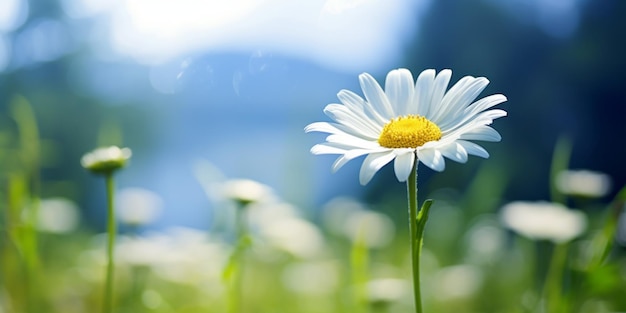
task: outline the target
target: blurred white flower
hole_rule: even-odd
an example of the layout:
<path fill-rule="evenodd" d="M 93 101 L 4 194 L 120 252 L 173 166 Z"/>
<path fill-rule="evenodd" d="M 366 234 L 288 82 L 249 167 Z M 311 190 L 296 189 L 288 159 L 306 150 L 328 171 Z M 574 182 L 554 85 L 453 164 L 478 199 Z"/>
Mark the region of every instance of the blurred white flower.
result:
<path fill-rule="evenodd" d="M 298 208 L 289 203 L 274 199 L 273 201 L 250 204 L 251 208 L 248 212 L 248 219 L 250 226 L 251 235 L 258 239 L 255 242 L 256 251 L 261 253 L 268 252 L 263 255 L 272 258 L 271 254 L 279 250 L 300 258 L 312 258 L 321 254 L 324 250 L 324 244 L 325 240 L 322 233 L 316 225 L 300 216 Z M 271 248 L 268 250 L 263 251 L 264 248 Z"/>
<path fill-rule="evenodd" d="M 79 210 L 76 204 L 71 200 L 63 198 L 50 198 L 41 200 L 38 215 L 37 229 L 41 231 L 53 233 L 65 233 L 73 231 L 77 227 L 79 220 Z"/>
<path fill-rule="evenodd" d="M 387 303 L 396 301 L 407 295 L 409 290 L 412 288 L 410 282 L 406 280 L 402 279 L 388 278 L 382 279 L 376 279 L 369 282 L 368 285 L 369 298 L 370 302 L 385 302 Z"/>
<path fill-rule="evenodd" d="M 611 180 L 609 176 L 603 173 L 586 170 L 566 170 L 557 174 L 555 182 L 557 188 L 564 194 L 588 197 L 601 197 L 607 194 L 610 190 L 611 184 Z"/>
<path fill-rule="evenodd" d="M 377 248 L 385 246 L 392 240 L 395 233 L 395 226 L 392 220 L 387 216 L 381 213 L 369 210 L 366 205 L 355 199 L 344 197 L 337 197 L 329 201 L 323 208 L 323 221 L 327 228 L 334 234 L 344 236 L 353 241 L 362 240 L 369 248 Z"/>
<path fill-rule="evenodd" d="M 123 265 L 125 264 L 137 266 L 151 266 L 160 262 L 164 262 L 172 252 L 170 244 L 164 236 L 153 236 L 136 237 L 120 236 L 116 244 L 116 256 L 118 265 Z"/>
<path fill-rule="evenodd" d="M 106 147 L 98 148 L 84 155 L 81 160 L 81 163 L 83 167 L 95 173 L 109 173 L 125 166 L 132 153 L 129 148 L 120 148 L 116 146 Z"/>
<path fill-rule="evenodd" d="M 368 208 L 361 202 L 355 199 L 348 197 L 336 197 L 327 202 L 322 209 L 322 220 L 325 227 L 332 233 L 336 235 L 345 235 L 345 226 L 351 215 L 352 215 L 358 212 L 368 210 Z"/>
<path fill-rule="evenodd" d="M 151 289 L 148 289 L 143 292 L 141 297 L 142 301 L 143 304 L 148 308 L 154 310 L 160 307 L 164 301 L 163 302 L 163 298 L 160 293 L 156 291 Z"/>
<path fill-rule="evenodd" d="M 268 202 L 255 204 L 251 205 L 256 209 L 249 210 L 248 214 L 250 223 L 252 228 L 263 228 L 269 223 L 271 223 L 278 219 L 285 218 L 299 218 L 298 212 L 298 208 L 286 202 L 278 201 L 274 202 Z"/>
<path fill-rule="evenodd" d="M 223 176 L 215 166 L 205 161 L 199 161 L 196 165 L 196 173 L 208 196 L 220 207 L 216 212 L 220 220 L 226 225 L 234 225 L 236 216 L 234 209 L 223 209 L 235 204 L 247 207 L 245 219 L 249 227 L 250 235 L 254 237 L 253 250 L 263 257 L 276 258 L 276 251 L 285 252 L 299 258 L 312 258 L 319 255 L 324 251 L 324 237 L 316 225 L 299 216 L 299 209 L 288 203 L 281 200 L 268 185 L 249 179 L 235 179 L 225 180 Z"/>
<path fill-rule="evenodd" d="M 506 236 L 505 231 L 500 225 L 496 217 L 489 215 L 483 215 L 468 230 L 465 236 L 467 251 L 467 256 L 470 262 L 485 263 L 489 263 L 500 259 L 501 255 L 504 250 Z"/>
<path fill-rule="evenodd" d="M 148 224 L 155 220 L 158 215 L 162 210 L 163 204 L 162 198 L 157 194 L 149 190 L 141 188 L 126 188 L 119 191 L 117 198 L 117 206 L 118 216 L 121 221 L 127 224 L 134 225 L 143 225 Z"/>
<path fill-rule="evenodd" d="M 268 243 L 279 249 L 287 252 L 297 257 L 304 258 L 311 258 L 317 256 L 323 251 L 324 245 L 324 240 L 323 236 L 316 226 L 312 223 L 303 219 L 291 217 L 289 218 L 280 218 L 266 224 L 259 230 L 261 238 Z"/>
<path fill-rule="evenodd" d="M 273 198 L 273 192 L 270 187 L 253 180 L 247 179 L 232 179 L 224 182 L 221 188 L 221 195 L 226 198 L 233 200 L 243 205 L 269 200 Z"/>
<path fill-rule="evenodd" d="M 222 271 L 230 252 L 229 248 L 226 244 L 210 239 L 206 232 L 190 228 L 176 227 L 159 232 L 152 232 L 142 236 L 120 236 L 116 244 L 116 263 L 121 269 L 125 266 L 144 266 L 150 268 L 158 278 L 177 283 L 198 286 L 205 288 L 211 288 L 220 292 L 223 287 L 221 280 Z M 84 252 L 81 256 L 81 271 L 89 280 L 102 280 L 101 270 L 97 267 L 106 265 L 105 238 L 102 234 L 94 237 L 94 248 Z M 95 267 L 96 271 L 91 270 Z"/>
<path fill-rule="evenodd" d="M 507 204 L 502 208 L 500 217 L 504 225 L 521 235 L 533 239 L 543 239 L 558 243 L 570 241 L 583 233 L 587 226 L 587 218 L 583 212 L 569 209 L 562 205 L 556 203 L 542 202 L 526 202 L 518 201 Z"/>
<path fill-rule="evenodd" d="M 284 270 L 282 276 L 282 281 L 287 288 L 295 293 L 306 294 L 331 294 L 335 292 L 339 282 L 340 273 L 339 264 L 334 261 L 314 261 L 316 262 L 294 263 L 289 264 Z"/>
<path fill-rule="evenodd" d="M 482 286 L 484 279 L 484 273 L 479 267 L 471 265 L 457 265 L 440 269 L 435 275 L 434 280 L 436 283 L 434 295 L 441 300 L 448 300 L 458 298 L 463 298 L 471 296 L 477 292 Z"/>
<path fill-rule="evenodd" d="M 221 283 L 221 277 L 223 268 L 229 255 L 231 254 L 230 249 L 226 244 L 210 239 L 206 232 L 190 228 L 180 227 L 176 227 L 167 230 L 165 234 L 169 248 L 169 255 L 163 257 L 163 261 L 155 264 L 153 268 L 157 275 L 165 279 L 176 282 L 194 285 L 202 284 L 204 288 L 213 288 L 219 290 L 223 287 Z"/>
<path fill-rule="evenodd" d="M 387 216 L 381 213 L 370 211 L 359 211 L 350 215 L 344 227 L 345 234 L 354 242 L 361 240 L 370 248 L 378 248 L 383 247 L 390 243 L 393 239 L 395 231 L 395 227 L 391 219 Z"/>

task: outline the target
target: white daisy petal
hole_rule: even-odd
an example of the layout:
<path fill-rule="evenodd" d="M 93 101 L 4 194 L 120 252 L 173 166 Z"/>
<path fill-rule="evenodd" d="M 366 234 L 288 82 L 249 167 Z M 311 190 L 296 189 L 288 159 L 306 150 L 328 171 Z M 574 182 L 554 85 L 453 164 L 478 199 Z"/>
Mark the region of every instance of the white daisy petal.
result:
<path fill-rule="evenodd" d="M 316 132 L 333 133 L 342 132 L 336 127 L 337 126 L 330 123 L 324 122 L 316 122 L 306 126 L 304 130 L 306 133 L 311 132 Z"/>
<path fill-rule="evenodd" d="M 365 101 L 360 96 L 349 90 L 343 89 L 337 93 L 337 97 L 346 107 L 355 112 L 365 112 Z"/>
<path fill-rule="evenodd" d="M 503 95 L 494 95 L 479 100 L 465 109 L 462 113 L 456 115 L 456 117 L 448 119 L 447 118 L 445 122 L 438 124 L 442 130 L 445 129 L 451 129 L 456 127 L 459 125 L 464 123 L 472 118 L 486 109 L 494 106 L 507 100 Z M 505 113 L 502 117 L 506 115 L 506 111 Z"/>
<path fill-rule="evenodd" d="M 386 123 L 387 123 L 389 119 L 383 118 L 379 112 L 368 102 L 363 99 L 358 95 L 351 91 L 347 90 L 341 90 L 337 95 L 341 102 L 355 112 L 357 112 L 359 107 L 360 107 L 365 116 L 369 117 L 372 123 L 381 127 Z"/>
<path fill-rule="evenodd" d="M 367 100 L 381 115 L 387 121 L 396 116 L 395 115 L 387 97 L 383 90 L 373 77 L 367 73 L 362 73 L 364 74 L 359 75 L 359 78 L 362 90 Z"/>
<path fill-rule="evenodd" d="M 364 149 L 362 150 L 353 150 L 347 151 L 347 152 L 336 159 L 331 168 L 332 172 L 334 173 L 340 169 L 344 165 L 349 161 L 355 158 L 372 152 L 372 150 Z"/>
<path fill-rule="evenodd" d="M 430 168 L 436 171 L 442 172 L 445 168 L 445 161 L 440 151 L 435 149 L 418 149 L 417 154 L 419 161 L 423 163 Z"/>
<path fill-rule="evenodd" d="M 370 127 L 378 130 L 384 123 L 384 119 L 378 113 L 374 111 L 370 104 L 368 103 L 356 94 L 350 91 L 346 90 L 341 90 L 337 95 L 339 99 L 345 107 L 345 108 L 351 112 L 351 114 L 359 118 L 362 122 L 366 124 Z M 379 119 L 382 122 L 378 122 Z"/>
<path fill-rule="evenodd" d="M 376 138 L 369 138 L 359 133 L 355 133 L 356 131 L 353 126 L 349 127 L 345 125 L 336 123 L 318 122 L 307 125 L 304 129 L 306 133 L 311 132 L 320 132 L 332 134 L 347 135 L 351 135 L 357 137 L 359 135 L 365 137 L 365 139 L 376 140 Z"/>
<path fill-rule="evenodd" d="M 310 149 L 311 153 L 315 155 L 326 154 L 344 154 L 347 150 L 336 147 L 331 146 L 324 144 L 316 144 Z"/>
<path fill-rule="evenodd" d="M 432 121 L 438 124 L 442 124 L 447 120 L 453 119 L 457 116 L 462 115 L 465 108 L 469 106 L 489 83 L 487 79 L 483 77 L 475 78 L 467 76 L 451 88 L 442 101 L 440 110 L 437 117 L 432 116 Z"/>
<path fill-rule="evenodd" d="M 375 139 L 378 137 L 379 129 L 376 128 L 364 118 L 360 117 L 352 111 L 348 109 L 344 106 L 339 104 L 329 104 L 324 108 L 324 113 L 332 119 L 341 124 L 349 128 L 351 133 L 357 136 L 362 136 Z"/>
<path fill-rule="evenodd" d="M 468 153 L 458 142 L 454 142 L 452 143 L 447 145 L 438 150 L 441 151 L 442 155 L 454 161 L 461 163 L 466 163 L 468 159 Z"/>
<path fill-rule="evenodd" d="M 408 109 L 414 93 L 414 87 L 413 78 L 411 72 L 406 69 L 398 69 L 390 72 L 387 76 L 385 84 L 385 92 L 396 116 L 399 115 L 405 115 L 409 114 Z"/>
<path fill-rule="evenodd" d="M 470 115 L 474 115 L 478 113 L 488 109 L 503 102 L 507 101 L 507 99 L 504 95 L 500 94 L 495 94 L 481 99 L 477 101 L 468 107 L 464 110 L 464 114 Z"/>
<path fill-rule="evenodd" d="M 393 151 L 385 151 L 383 152 L 371 153 L 364 160 L 360 170 L 359 176 L 359 180 L 361 185 L 366 185 L 373 177 L 377 171 L 394 159 L 395 155 Z"/>
<path fill-rule="evenodd" d="M 349 161 L 352 160 L 343 155 L 342 155 L 338 157 L 332 165 L 331 168 L 331 172 L 334 173 L 335 173 Z"/>
<path fill-rule="evenodd" d="M 488 125 L 492 123 L 495 119 L 506 116 L 507 112 L 503 110 L 499 109 L 493 109 L 491 110 L 485 111 L 478 114 L 468 120 L 465 121 L 464 125 L 471 124 L 479 124 Z"/>
<path fill-rule="evenodd" d="M 506 116 L 508 112 L 501 110 L 497 109 L 493 109 L 473 116 L 467 116 L 461 121 L 449 128 L 440 128 L 444 134 L 444 136 L 453 135 L 458 138 L 459 134 L 469 131 L 478 125 L 488 125 L 492 123 L 495 119 Z"/>
<path fill-rule="evenodd" d="M 428 113 L 424 116 L 430 119 L 432 115 L 438 111 L 438 107 L 441 103 L 444 96 L 452 74 L 451 70 L 446 69 L 441 71 L 435 78 L 433 86 L 432 94 L 429 105 Z"/>
<path fill-rule="evenodd" d="M 434 122 L 438 122 L 441 116 L 445 116 L 450 111 L 451 107 L 459 97 L 463 95 L 463 91 L 467 89 L 467 88 L 474 79 L 473 77 L 469 76 L 465 76 L 455 84 L 447 91 L 439 102 L 438 102 L 436 107 L 432 108 L 428 118 Z"/>
<path fill-rule="evenodd" d="M 423 116 L 428 116 L 431 104 L 431 100 L 433 92 L 433 87 L 435 79 L 436 73 L 434 69 L 430 69 L 422 72 L 418 77 L 416 81 L 413 102 L 409 110 L 408 114 L 415 114 Z"/>
<path fill-rule="evenodd" d="M 464 133 L 459 136 L 459 139 L 470 140 L 475 140 L 488 141 L 497 142 L 501 140 L 501 135 L 494 129 L 485 125 L 481 125 L 470 131 Z"/>
<path fill-rule="evenodd" d="M 457 143 L 458 143 L 463 146 L 463 147 L 467 152 L 469 154 L 477 156 L 484 158 L 488 158 L 489 157 L 489 153 L 482 147 L 475 143 L 463 140 L 458 140 Z"/>
<path fill-rule="evenodd" d="M 396 151 L 396 157 L 394 163 L 394 171 L 399 182 L 404 182 L 407 180 L 413 169 L 415 158 L 415 152 L 411 149 L 407 149 L 402 151 Z"/>
<path fill-rule="evenodd" d="M 443 119 L 448 120 L 462 114 L 464 109 L 468 106 L 489 83 L 489 80 L 483 77 L 476 78 L 469 76 L 465 76 L 448 91 L 441 101 L 441 104 L 436 112 L 431 112 L 430 120 L 440 125 Z"/>
<path fill-rule="evenodd" d="M 342 150 L 340 151 L 342 152 L 332 153 L 313 153 L 316 154 L 343 154 L 347 151 L 349 151 L 355 149 L 367 149 L 370 147 L 362 147 L 355 143 L 348 140 L 344 140 L 346 141 L 338 142 L 327 142 L 317 145 L 322 145 Z M 318 149 L 325 149 L 320 147 L 315 151 L 322 151 Z M 328 149 L 329 152 L 332 149 Z M 369 149 L 372 150 L 376 150 L 374 149 Z"/>
<path fill-rule="evenodd" d="M 347 134 L 341 135 L 343 134 L 333 134 L 326 138 L 327 142 L 332 143 L 339 143 L 356 148 L 362 148 L 375 149 L 380 147 L 377 142 L 373 141 L 369 141 L 353 136 Z"/>
<path fill-rule="evenodd" d="M 342 118 L 346 119 L 355 120 L 361 125 L 375 131 L 379 131 L 378 125 L 370 121 L 370 117 L 366 115 L 361 111 L 353 111 L 349 108 L 344 105 L 339 104 L 335 103 L 331 103 L 324 108 L 324 114 L 338 122 L 337 118 Z"/>

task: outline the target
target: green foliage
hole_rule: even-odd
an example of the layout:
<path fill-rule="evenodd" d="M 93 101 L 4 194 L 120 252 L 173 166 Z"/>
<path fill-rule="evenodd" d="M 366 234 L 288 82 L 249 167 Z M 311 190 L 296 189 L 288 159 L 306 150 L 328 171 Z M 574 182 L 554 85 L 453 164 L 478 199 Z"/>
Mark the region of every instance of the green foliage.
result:
<path fill-rule="evenodd" d="M 296 211 L 284 214 L 284 199 L 260 205 L 249 203 L 247 218 L 227 226 L 208 230 L 166 229 L 149 233 L 125 233 L 118 236 L 114 285 L 115 312 L 226 312 L 233 308 L 242 313 L 408 312 L 413 309 L 410 255 L 407 222 L 397 220 L 390 241 L 382 245 L 371 245 L 369 235 L 381 231 L 376 224 L 354 224 L 354 214 L 339 222 L 339 230 L 324 222 L 313 224 Z M 431 210 L 426 224 L 421 269 L 424 312 L 540 312 L 546 308 L 551 312 L 609 312 L 626 310 L 624 266 L 626 255 L 614 239 L 626 199 L 626 188 L 610 203 L 588 199 L 579 209 L 587 214 L 590 226 L 582 237 L 561 245 L 519 237 L 504 229 L 497 212 L 512 174 L 504 163 L 485 162 L 468 186 L 436 190 L 422 197 L 436 200 L 423 204 Z M 41 312 L 93 312 L 101 308 L 105 279 L 105 241 L 96 231 L 84 226 L 66 233 L 48 233 L 39 225 L 40 193 L 45 191 L 38 174 L 46 156 L 32 107 L 25 98 L 17 97 L 12 101 L 10 119 L 15 124 L 0 131 L 0 158 L 2 163 L 0 218 L 0 310 L 4 313 Z M 381 196 L 375 207 L 378 212 L 394 218 L 406 214 L 404 194 L 400 200 Z M 551 177 L 566 169 L 571 146 L 560 142 L 556 147 Z M 215 210 L 236 213 L 238 203 L 221 198 Z M 567 204 L 571 199 L 554 188 L 552 195 L 557 200 Z M 112 131 L 103 141 L 120 141 L 121 134 Z M 320 215 L 329 214 L 341 208 L 319 208 Z M 305 226 L 319 233 L 319 247 Z M 243 234 L 239 241 L 227 239 L 243 229 Z M 364 203 L 351 199 L 362 206 L 361 211 L 372 210 Z M 237 296 L 231 295 L 235 278 Z M 282 212 L 268 219 L 267 212 Z"/>

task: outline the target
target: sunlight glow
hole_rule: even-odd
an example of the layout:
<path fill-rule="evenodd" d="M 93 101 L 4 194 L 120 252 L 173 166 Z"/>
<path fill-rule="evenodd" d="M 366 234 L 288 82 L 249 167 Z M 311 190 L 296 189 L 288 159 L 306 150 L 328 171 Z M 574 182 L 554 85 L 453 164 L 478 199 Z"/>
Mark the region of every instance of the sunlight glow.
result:
<path fill-rule="evenodd" d="M 86 18 L 94 16 L 101 13 L 104 13 L 111 9 L 115 4 L 116 0 L 61 0 L 61 3 L 65 12 L 69 17 L 77 19 L 82 18 Z"/>
<path fill-rule="evenodd" d="M 24 0 L 2 0 L 0 3 L 0 35 L 4 32 L 10 32 L 17 28 L 23 24 L 28 14 L 28 2 Z"/>
<path fill-rule="evenodd" d="M 243 51 L 265 49 L 284 54 L 311 59 L 316 62 L 345 69 L 385 64 L 399 55 L 406 37 L 415 33 L 417 17 L 430 1 L 384 0 L 340 0 L 296 2 L 285 0 L 235 0 L 227 2 L 213 0 L 131 0 L 120 2 L 112 12 L 111 39 L 114 49 L 122 55 L 130 55 L 142 63 L 153 64 L 162 62 L 185 53 L 204 51 Z"/>

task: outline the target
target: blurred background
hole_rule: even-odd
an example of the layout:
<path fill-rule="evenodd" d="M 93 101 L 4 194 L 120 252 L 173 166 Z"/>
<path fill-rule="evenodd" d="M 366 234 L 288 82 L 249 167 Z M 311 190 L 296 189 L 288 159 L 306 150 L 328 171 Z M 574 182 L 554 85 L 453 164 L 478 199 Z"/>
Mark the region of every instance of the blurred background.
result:
<path fill-rule="evenodd" d="M 78 202 L 88 227 L 104 229 L 103 182 L 86 172 L 78 162 L 83 154 L 98 146 L 115 144 L 133 149 L 131 164 L 117 175 L 118 188 L 140 188 L 159 194 L 162 213 L 152 226 L 179 225 L 206 228 L 215 213 L 197 176 L 208 168 L 214 177 L 251 178 L 270 186 L 285 199 L 312 213 L 333 197 L 348 195 L 373 203 L 395 199 L 402 206 L 397 215 L 404 217 L 405 186 L 395 180 L 391 166 L 383 169 L 366 188 L 357 184 L 361 158 L 351 162 L 334 175 L 329 172 L 334 156 L 312 156 L 309 147 L 324 140 L 324 134 L 305 134 L 302 129 L 311 122 L 328 120 L 321 111 L 326 104 L 337 102 L 336 93 L 345 88 L 361 94 L 357 75 L 369 71 L 381 84 L 390 69 L 408 67 L 415 75 L 425 69 L 453 69 L 453 83 L 466 75 L 487 77 L 492 82 L 480 96 L 503 92 L 510 100 L 500 106 L 510 114 L 494 123 L 503 138 L 502 143 L 485 143 L 491 159 L 471 158 L 467 165 L 448 161 L 446 171 L 435 175 L 424 166 L 420 172 L 422 196 L 444 188 L 450 193 L 462 194 L 481 170 L 493 178 L 481 181 L 480 189 L 494 189 L 500 201 L 548 199 L 550 160 L 558 138 L 569 138 L 573 145 L 570 166 L 608 173 L 614 183 L 607 199 L 626 183 L 624 136 L 626 132 L 626 58 L 626 2 L 619 0 L 478 0 L 474 1 L 430 0 L 320 0 L 301 2 L 282 0 L 239 0 L 226 2 L 209 0 L 116 0 L 60 0 L 48 1 L 0 0 L 0 166 L 4 177 L 18 165 L 14 151 L 29 133 L 16 107 L 31 107 L 40 139 L 37 152 L 41 178 L 41 197 L 64 197 Z"/>

